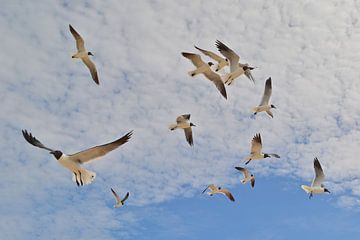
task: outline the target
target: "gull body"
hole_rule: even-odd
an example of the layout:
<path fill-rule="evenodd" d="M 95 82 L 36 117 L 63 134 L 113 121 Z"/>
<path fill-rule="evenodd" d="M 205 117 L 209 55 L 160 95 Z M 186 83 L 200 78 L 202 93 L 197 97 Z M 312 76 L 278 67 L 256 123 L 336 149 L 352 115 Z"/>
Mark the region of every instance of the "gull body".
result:
<path fill-rule="evenodd" d="M 230 191 L 226 189 L 223 189 L 220 187 L 215 186 L 217 185 L 211 184 L 207 186 L 208 187 L 204 189 L 202 193 L 204 193 L 208 188 L 210 191 L 206 193 L 210 196 L 211 196 L 215 194 L 222 194 L 226 196 L 229 200 L 234 201 L 235 201 L 234 197 L 233 196 L 230 192 Z"/>
<path fill-rule="evenodd" d="M 61 151 L 52 149 L 47 147 L 43 144 L 30 133 L 28 133 L 26 129 L 22 131 L 25 140 L 29 143 L 34 146 L 47 150 L 57 159 L 59 164 L 73 173 L 72 179 L 78 186 L 82 186 L 86 184 L 90 184 L 96 177 L 96 173 L 83 168 L 83 164 L 99 158 L 105 155 L 111 151 L 117 148 L 128 141 L 131 137 L 132 131 L 128 132 L 127 134 L 120 138 L 112 142 L 87 149 L 71 155 L 65 154 Z"/>
<path fill-rule="evenodd" d="M 227 95 L 225 87 L 220 75 L 219 75 L 211 70 L 210 66 L 214 65 L 213 64 L 212 62 L 206 63 L 201 59 L 200 55 L 192 53 L 182 52 L 182 55 L 193 63 L 193 65 L 197 67 L 195 70 L 188 72 L 189 75 L 193 77 L 194 76 L 200 74 L 204 74 L 206 78 L 212 82 L 225 99 L 227 99 Z"/>
<path fill-rule="evenodd" d="M 272 108 L 276 109 L 276 107 L 272 104 L 269 103 L 270 98 L 272 93 L 272 86 L 271 77 L 269 77 L 266 81 L 263 95 L 260 103 L 258 106 L 253 108 L 254 114 L 255 115 L 260 112 L 266 112 L 269 116 L 273 118 L 273 114 L 271 111 Z"/>
<path fill-rule="evenodd" d="M 330 191 L 321 183 L 324 181 L 325 177 L 320 163 L 318 159 L 319 158 L 314 158 L 314 165 L 315 175 L 313 180 L 311 186 L 301 185 L 301 188 L 307 193 L 309 193 L 309 197 L 310 199 L 313 195 L 314 194 L 319 194 L 327 192 L 330 193 Z"/>
<path fill-rule="evenodd" d="M 128 191 L 123 199 L 120 199 L 119 195 L 111 188 L 111 190 L 116 200 L 116 205 L 115 203 L 114 208 L 119 208 L 123 206 L 125 202 L 128 198 L 129 197 L 129 193 Z"/>
<path fill-rule="evenodd" d="M 69 24 L 69 29 L 76 41 L 77 53 L 76 52 L 73 56 L 72 54 L 72 58 L 77 58 L 82 60 L 83 62 L 88 68 L 95 83 L 99 85 L 99 81 L 96 67 L 89 57 L 89 55 L 93 56 L 93 54 L 85 49 L 84 41 L 83 39 L 77 31 Z"/>
<path fill-rule="evenodd" d="M 185 134 L 186 139 L 190 146 L 194 145 L 193 144 L 192 127 L 195 126 L 197 126 L 190 122 L 190 114 L 184 114 L 182 115 L 181 115 L 176 118 L 176 122 L 175 124 L 171 124 L 169 125 L 169 129 L 172 131 L 176 129 L 183 129 Z"/>
<path fill-rule="evenodd" d="M 255 176 L 248 171 L 248 169 L 241 167 L 236 167 L 234 168 L 242 172 L 244 176 L 244 177 L 241 181 L 242 184 L 246 184 L 248 182 L 252 183 L 251 184 L 252 189 L 255 185 Z"/>
<path fill-rule="evenodd" d="M 279 158 L 281 157 L 277 154 L 273 153 L 263 153 L 262 150 L 262 143 L 260 133 L 257 133 L 253 138 L 251 144 L 251 152 L 249 156 L 245 159 L 245 164 L 248 164 L 250 161 L 255 160 L 260 160 L 272 157 Z"/>

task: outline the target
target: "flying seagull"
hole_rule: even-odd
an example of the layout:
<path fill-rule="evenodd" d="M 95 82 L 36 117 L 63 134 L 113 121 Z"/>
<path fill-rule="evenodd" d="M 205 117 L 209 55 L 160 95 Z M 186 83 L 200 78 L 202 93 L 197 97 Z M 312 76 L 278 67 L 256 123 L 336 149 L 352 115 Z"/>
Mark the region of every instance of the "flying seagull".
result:
<path fill-rule="evenodd" d="M 261 160 L 269 157 L 273 157 L 280 158 L 280 156 L 276 154 L 272 153 L 262 153 L 262 143 L 260 133 L 258 133 L 253 137 L 251 145 L 251 151 L 250 155 L 246 158 L 246 163 L 244 164 L 248 164 L 251 160 Z"/>
<path fill-rule="evenodd" d="M 255 116 L 258 112 L 262 112 L 265 111 L 269 116 L 273 118 L 273 115 L 271 111 L 272 108 L 276 109 L 276 108 L 273 104 L 269 104 L 269 102 L 272 92 L 272 88 L 271 77 L 270 77 L 266 80 L 264 92 L 260 103 L 257 107 L 253 108 L 254 114 Z"/>
<path fill-rule="evenodd" d="M 234 168 L 242 172 L 244 176 L 244 179 L 241 180 L 242 183 L 245 184 L 248 182 L 249 182 L 251 183 L 251 187 L 254 188 L 255 184 L 255 176 L 249 172 L 246 168 L 240 167 L 236 167 Z"/>
<path fill-rule="evenodd" d="M 189 59 L 190 61 L 198 68 L 194 70 L 189 72 L 189 76 L 194 76 L 198 74 L 204 74 L 206 78 L 213 82 L 224 98 L 227 99 L 227 96 L 225 87 L 223 82 L 220 76 L 211 70 L 210 66 L 214 65 L 213 64 L 212 62 L 206 63 L 201 59 L 200 55 L 192 53 L 181 52 L 184 57 Z"/>
<path fill-rule="evenodd" d="M 317 157 L 315 157 L 314 160 L 314 162 L 315 176 L 312 182 L 311 186 L 301 185 L 301 187 L 306 193 L 310 193 L 309 198 L 310 199 L 313 195 L 314 194 L 318 194 L 326 192 L 330 193 L 330 192 L 327 188 L 326 189 L 322 183 L 324 180 L 325 176 L 323 172 L 322 168 L 319 161 Z"/>
<path fill-rule="evenodd" d="M 224 67 L 229 65 L 229 63 L 228 59 L 222 57 L 210 51 L 205 50 L 197 47 L 198 46 L 193 46 L 200 51 L 205 55 L 209 57 L 218 62 L 218 64 L 216 68 L 215 72 L 217 72 L 223 68 Z"/>
<path fill-rule="evenodd" d="M 75 39 L 76 41 L 76 45 L 78 52 L 71 57 L 74 58 L 80 58 L 87 67 L 89 68 L 92 78 L 95 82 L 95 83 L 99 85 L 98 75 L 97 72 L 95 64 L 93 63 L 89 57 L 89 55 L 93 56 L 94 55 L 90 52 L 87 52 L 84 45 L 84 41 L 83 39 L 77 31 L 69 24 L 70 31 Z"/>
<path fill-rule="evenodd" d="M 114 208 L 119 208 L 123 206 L 125 202 L 128 198 L 129 196 L 129 192 L 126 193 L 125 197 L 121 200 L 117 193 L 111 188 L 111 190 L 116 199 L 116 205 L 115 203 Z"/>
<path fill-rule="evenodd" d="M 222 194 L 226 196 L 229 200 L 234 201 L 235 201 L 235 200 L 233 196 L 230 192 L 230 191 L 226 189 L 222 189 L 221 187 L 217 187 L 216 185 L 212 184 L 209 185 L 204 189 L 202 193 L 204 193 L 208 188 L 210 191 L 206 193 L 210 196 L 212 196 L 214 194 Z"/>
<path fill-rule="evenodd" d="M 127 134 L 120 138 L 110 143 L 93 147 L 79 152 L 77 153 L 68 155 L 63 153 L 59 150 L 55 150 L 47 147 L 44 145 L 30 133 L 26 130 L 22 130 L 22 133 L 26 141 L 34 146 L 48 150 L 58 161 L 61 165 L 69 170 L 74 174 L 72 179 L 78 186 L 86 184 L 90 184 L 96 177 L 96 173 L 88 170 L 82 167 L 82 164 L 90 162 L 92 160 L 96 159 L 105 155 L 109 152 L 117 148 L 128 141 L 131 137 L 133 131 L 128 132 Z"/>
<path fill-rule="evenodd" d="M 185 115 L 181 115 L 176 118 L 176 124 L 171 124 L 169 125 L 169 129 L 172 131 L 178 128 L 183 129 L 184 129 L 185 135 L 187 141 L 190 145 L 191 146 L 193 145 L 192 126 L 197 126 L 190 122 L 190 114 L 183 114 Z"/>
<path fill-rule="evenodd" d="M 243 74 L 247 71 L 248 71 L 246 75 L 250 80 L 254 82 L 254 78 L 249 76 L 249 72 L 251 70 L 255 69 L 254 68 L 249 66 L 246 64 L 239 64 L 239 60 L 240 58 L 233 50 L 229 48 L 219 40 L 216 40 L 216 46 L 222 55 L 227 58 L 230 62 L 230 73 L 226 75 L 225 75 L 224 79 L 226 84 L 231 85 L 235 79 Z"/>

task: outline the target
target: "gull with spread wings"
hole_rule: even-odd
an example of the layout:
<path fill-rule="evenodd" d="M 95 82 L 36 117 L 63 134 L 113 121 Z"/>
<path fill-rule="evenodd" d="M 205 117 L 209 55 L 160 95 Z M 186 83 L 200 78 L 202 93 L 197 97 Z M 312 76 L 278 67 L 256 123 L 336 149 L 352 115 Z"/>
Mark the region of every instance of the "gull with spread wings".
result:
<path fill-rule="evenodd" d="M 219 75 L 211 70 L 210 66 L 214 65 L 213 64 L 212 62 L 206 63 L 201 59 L 200 55 L 192 53 L 182 52 L 182 55 L 189 60 L 198 68 L 194 70 L 189 72 L 189 76 L 194 76 L 198 74 L 204 74 L 206 78 L 213 82 L 224 98 L 227 99 L 227 95 L 225 87 L 220 75 Z"/>
<path fill-rule="evenodd" d="M 97 71 L 95 64 L 92 62 L 89 56 L 89 55 L 93 56 L 94 55 L 90 52 L 87 52 L 84 45 L 84 41 L 83 39 L 77 31 L 69 24 L 69 29 L 76 41 L 76 45 L 78 52 L 71 57 L 74 58 L 80 58 L 90 71 L 92 78 L 95 82 L 95 83 L 99 85 L 99 83 Z"/>
<path fill-rule="evenodd" d="M 246 160 L 245 164 L 247 164 L 252 160 L 260 160 L 272 157 L 279 158 L 281 157 L 277 154 L 273 153 L 263 153 L 262 150 L 262 143 L 260 133 L 257 133 L 253 138 L 251 144 L 251 151 L 250 155 L 246 158 Z"/>
<path fill-rule="evenodd" d="M 125 202 L 128 198 L 129 197 L 129 193 L 128 191 L 123 199 L 120 199 L 120 198 L 116 192 L 111 188 L 111 190 L 116 200 L 116 205 L 115 203 L 114 208 L 119 208 L 123 206 Z"/>
<path fill-rule="evenodd" d="M 82 167 L 82 164 L 87 163 L 93 160 L 101 157 L 114 150 L 128 141 L 131 137 L 133 132 L 131 131 L 122 137 L 110 143 L 105 144 L 97 146 L 81 151 L 77 153 L 68 155 L 59 150 L 55 150 L 47 147 L 44 145 L 30 133 L 26 130 L 22 130 L 22 133 L 26 141 L 32 145 L 46 150 L 50 152 L 58 161 L 62 166 L 66 168 L 74 174 L 72 179 L 78 186 L 86 184 L 90 184 L 96 177 L 96 173 L 88 170 Z"/>
<path fill-rule="evenodd" d="M 273 104 L 269 104 L 269 102 L 272 92 L 272 86 L 271 77 L 270 77 L 266 80 L 264 92 L 260 103 L 257 107 L 253 108 L 254 114 L 255 115 L 259 112 L 261 112 L 265 111 L 269 116 L 273 118 L 273 115 L 271 111 L 272 108 L 276 109 L 276 108 Z"/>
<path fill-rule="evenodd" d="M 192 127 L 195 126 L 197 126 L 190 122 L 190 114 L 183 114 L 185 115 L 181 115 L 176 118 L 176 124 L 171 124 L 169 125 L 169 129 L 172 131 L 179 128 L 182 129 L 184 129 L 186 139 L 190 146 L 194 145 L 193 144 Z"/>
<path fill-rule="evenodd" d="M 318 194 L 326 192 L 330 193 L 330 191 L 321 183 L 324 181 L 325 177 L 320 163 L 317 157 L 315 157 L 314 160 L 314 164 L 315 176 L 312 182 L 311 186 L 301 185 L 301 187 L 305 192 L 310 194 L 309 196 L 309 200 L 313 195 L 314 194 Z"/>
<path fill-rule="evenodd" d="M 245 183 L 249 182 L 251 183 L 251 187 L 254 188 L 255 184 L 255 176 L 248 171 L 248 169 L 241 167 L 235 167 L 235 169 L 236 169 L 243 173 L 244 177 L 245 178 L 241 180 L 242 185 L 243 184 L 247 184 Z"/>
<path fill-rule="evenodd" d="M 224 188 L 219 187 L 215 186 L 217 185 L 211 184 L 204 189 L 202 193 L 206 193 L 204 192 L 208 189 L 211 191 L 207 192 L 207 193 L 210 197 L 211 196 L 215 194 L 222 194 L 226 196 L 229 200 L 234 201 L 235 201 L 234 197 L 233 196 L 229 190 Z"/>

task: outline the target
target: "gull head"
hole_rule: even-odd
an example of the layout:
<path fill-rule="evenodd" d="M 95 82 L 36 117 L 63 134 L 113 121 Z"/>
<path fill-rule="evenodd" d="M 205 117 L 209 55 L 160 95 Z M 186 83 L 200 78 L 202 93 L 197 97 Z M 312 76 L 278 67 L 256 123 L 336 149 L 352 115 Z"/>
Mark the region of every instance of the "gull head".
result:
<path fill-rule="evenodd" d="M 191 128 L 192 126 L 196 127 L 196 125 L 192 123 L 190 123 Z"/>
<path fill-rule="evenodd" d="M 89 52 L 86 54 L 93 56 L 95 56 L 90 52 Z"/>
<path fill-rule="evenodd" d="M 57 150 L 55 151 L 51 151 L 50 154 L 54 155 L 54 156 L 58 161 L 60 158 L 63 154 L 61 151 Z"/>
<path fill-rule="evenodd" d="M 324 192 L 330 193 L 330 191 L 326 188 L 324 188 Z"/>
<path fill-rule="evenodd" d="M 208 62 L 209 67 L 210 66 L 214 65 L 212 62 Z"/>
<path fill-rule="evenodd" d="M 270 105 L 272 109 L 273 108 L 276 109 L 276 106 L 272 104 Z"/>

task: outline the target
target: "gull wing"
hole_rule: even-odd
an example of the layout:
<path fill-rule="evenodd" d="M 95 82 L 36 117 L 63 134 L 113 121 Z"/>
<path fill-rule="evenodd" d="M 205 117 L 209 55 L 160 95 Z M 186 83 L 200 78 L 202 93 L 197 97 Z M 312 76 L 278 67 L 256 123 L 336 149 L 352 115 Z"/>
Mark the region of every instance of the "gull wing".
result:
<path fill-rule="evenodd" d="M 234 197 L 233 196 L 230 192 L 230 191 L 226 189 L 222 189 L 218 191 L 223 194 L 227 197 L 228 197 L 229 200 L 234 201 L 235 201 Z"/>
<path fill-rule="evenodd" d="M 227 95 L 225 87 L 223 82 L 220 76 L 220 75 L 217 74 L 210 69 L 209 71 L 204 72 L 204 74 L 209 80 L 213 82 L 224 98 L 227 99 Z"/>
<path fill-rule="evenodd" d="M 116 199 L 116 202 L 119 203 L 121 202 L 120 198 L 116 192 L 111 188 L 111 190 Z"/>
<path fill-rule="evenodd" d="M 236 167 L 234 168 L 242 172 L 245 178 L 246 178 L 250 177 L 250 173 L 249 172 L 246 168 L 240 167 Z"/>
<path fill-rule="evenodd" d="M 201 59 L 200 55 L 192 53 L 182 52 L 181 54 L 185 57 L 189 59 L 196 67 L 200 67 L 205 64 L 207 64 Z"/>
<path fill-rule="evenodd" d="M 127 133 L 127 134 L 120 138 L 110 143 L 93 147 L 83 151 L 70 155 L 69 156 L 71 160 L 81 163 L 85 163 L 105 155 L 109 152 L 117 148 L 127 142 L 128 142 L 131 137 L 133 133 L 133 131 L 131 131 Z"/>
<path fill-rule="evenodd" d="M 84 42 L 83 38 L 80 35 L 69 23 L 69 27 L 70 31 L 75 39 L 76 41 L 76 46 L 79 52 L 80 51 L 85 51 Z"/>
<path fill-rule="evenodd" d="M 122 204 L 124 204 L 124 202 L 128 199 L 129 195 L 129 192 L 127 192 L 125 196 L 121 201 Z"/>
<path fill-rule="evenodd" d="M 315 159 L 314 157 L 314 162 L 315 176 L 312 183 L 311 187 L 320 187 L 322 183 L 324 180 L 325 176 L 322 169 L 321 165 L 317 157 Z"/>
<path fill-rule="evenodd" d="M 87 66 L 90 71 L 92 78 L 95 82 L 95 83 L 99 85 L 98 74 L 97 75 L 97 70 L 95 65 L 87 55 L 86 57 L 82 58 L 83 63 Z"/>
<path fill-rule="evenodd" d="M 260 103 L 259 106 L 267 105 L 269 104 L 269 100 L 271 96 L 272 90 L 272 88 L 271 77 L 270 77 L 266 80 L 264 92 Z"/>
<path fill-rule="evenodd" d="M 215 191 L 219 189 L 213 184 L 211 184 L 207 186 L 202 192 L 203 193 L 208 189 L 212 190 L 210 191 Z"/>
<path fill-rule="evenodd" d="M 230 68 L 231 72 L 235 71 L 239 66 L 238 65 L 240 57 L 232 50 L 229 48 L 224 44 L 218 40 L 216 40 L 216 46 L 222 55 L 229 59 L 230 63 Z"/>
<path fill-rule="evenodd" d="M 47 147 L 44 145 L 30 133 L 27 132 L 27 130 L 22 130 L 23 137 L 24 137 L 27 142 L 34 146 L 50 151 L 50 152 L 54 151 L 56 151 L 52 149 Z"/>
<path fill-rule="evenodd" d="M 254 153 L 260 154 L 262 149 L 262 143 L 260 133 L 259 133 L 255 135 L 252 140 L 251 147 L 251 154 L 256 154 Z"/>
<path fill-rule="evenodd" d="M 205 50 L 197 47 L 198 46 L 193 46 L 200 51 L 205 55 L 211 58 L 220 63 L 221 61 L 225 61 L 225 59 L 218 55 L 210 51 Z"/>
<path fill-rule="evenodd" d="M 186 139 L 190 146 L 193 146 L 193 142 L 192 129 L 190 126 L 189 128 L 185 128 L 184 131 Z"/>
<path fill-rule="evenodd" d="M 185 115 L 181 115 L 176 118 L 176 122 L 179 124 L 188 121 L 186 120 L 190 120 L 190 116 L 192 115 L 188 114 L 183 114 Z"/>

